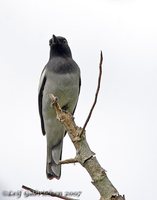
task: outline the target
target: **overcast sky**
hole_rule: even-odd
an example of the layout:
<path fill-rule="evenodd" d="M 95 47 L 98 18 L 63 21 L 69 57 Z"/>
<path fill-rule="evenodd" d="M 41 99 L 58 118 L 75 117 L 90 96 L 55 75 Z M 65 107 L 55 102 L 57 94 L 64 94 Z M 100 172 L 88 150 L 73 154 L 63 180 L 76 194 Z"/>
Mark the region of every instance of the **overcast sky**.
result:
<path fill-rule="evenodd" d="M 0 0 L 0 69 L 1 73 L 0 84 L 1 97 L 0 102 L 0 128 L 1 132 L 0 147 L 0 200 L 13 200 L 17 198 L 4 196 L 10 191 L 20 191 L 23 184 L 39 190 L 46 191 L 52 190 L 56 192 L 81 192 L 80 200 L 99 200 L 99 194 L 91 183 L 91 178 L 79 164 L 62 166 L 62 175 L 60 180 L 47 180 L 45 171 L 46 163 L 46 140 L 41 131 L 37 104 L 38 86 L 40 74 L 49 57 L 49 47 L 48 42 L 53 34 L 66 37 L 72 50 L 73 57 L 80 67 L 82 80 L 81 91 L 75 117 L 77 125 L 83 126 L 93 100 L 97 83 L 98 67 L 101 49 L 104 56 L 101 90 L 96 107 L 87 128 L 87 139 L 91 148 L 95 153 L 102 167 L 106 169 L 108 177 L 121 194 L 125 194 L 127 200 L 143 200 L 154 199 L 156 195 L 157 169 L 157 70 L 157 4 L 155 0 L 82 0 L 76 1 L 68 0 L 64 1 L 56 0 Z M 63 159 L 74 157 L 76 152 L 67 135 L 64 140 Z M 23 189 L 20 198 L 33 200 L 40 199 L 51 199 L 47 197 L 25 197 Z"/>

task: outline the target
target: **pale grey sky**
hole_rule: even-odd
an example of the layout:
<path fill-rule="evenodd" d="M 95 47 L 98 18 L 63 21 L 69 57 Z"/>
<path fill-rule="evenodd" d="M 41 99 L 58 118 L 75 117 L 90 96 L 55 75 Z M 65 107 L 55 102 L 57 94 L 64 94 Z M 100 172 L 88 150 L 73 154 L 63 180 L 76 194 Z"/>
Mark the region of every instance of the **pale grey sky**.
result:
<path fill-rule="evenodd" d="M 104 55 L 103 74 L 100 94 L 97 105 L 87 128 L 87 140 L 102 166 L 107 170 L 107 174 L 114 185 L 121 194 L 125 194 L 127 200 L 152 199 L 156 196 L 157 168 L 157 102 L 157 22 L 156 1 L 150 0 L 96 0 L 76 1 L 68 0 L 64 1 L 58 0 L 5 0 L 1 0 L 0 15 L 1 36 L 0 41 L 0 67 L 1 71 L 0 88 L 1 93 L 0 104 L 1 136 L 0 145 L 1 149 L 0 154 L 1 159 L 0 172 L 0 199 L 7 200 L 13 200 L 17 198 L 1 195 L 5 191 L 20 191 L 23 184 L 39 190 L 45 190 L 62 191 L 64 195 L 66 191 L 81 192 L 80 200 L 99 199 L 99 194 L 92 185 L 89 175 L 79 164 L 63 166 L 61 180 L 47 181 L 45 172 L 46 150 L 46 141 L 41 132 L 37 103 L 38 86 L 40 74 L 49 57 L 49 50 L 48 41 L 53 34 L 60 35 L 67 38 L 75 60 L 79 65 L 81 69 L 82 83 L 79 101 L 75 116 L 76 122 L 79 126 L 82 126 L 92 104 L 97 84 L 98 67 L 100 50 L 102 50 Z M 64 140 L 63 159 L 74 157 L 75 151 L 67 135 Z M 40 198 L 38 197 L 25 197 L 22 189 L 21 199 L 28 199 L 35 200 Z M 39 197 L 42 199 L 51 199 L 48 197 Z"/>

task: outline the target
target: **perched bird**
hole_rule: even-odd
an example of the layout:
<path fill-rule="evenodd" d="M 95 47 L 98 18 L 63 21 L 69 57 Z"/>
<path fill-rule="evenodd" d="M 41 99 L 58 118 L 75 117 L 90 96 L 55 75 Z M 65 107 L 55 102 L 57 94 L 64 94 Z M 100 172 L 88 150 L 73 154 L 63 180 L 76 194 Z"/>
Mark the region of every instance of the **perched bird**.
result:
<path fill-rule="evenodd" d="M 58 36 L 53 35 L 52 40 L 51 38 L 49 42 L 50 48 L 50 57 L 48 62 L 42 72 L 40 79 L 38 101 L 39 111 L 41 122 L 41 127 L 43 135 L 46 135 L 47 141 L 47 154 L 46 173 L 49 180 L 54 178 L 59 179 L 61 175 L 61 165 L 58 165 L 59 161 L 61 160 L 62 154 L 63 139 L 65 135 L 66 131 L 63 125 L 56 119 L 56 115 L 55 111 L 51 105 L 49 94 L 54 94 L 58 99 L 62 109 L 69 112 L 73 114 L 75 110 L 77 103 L 79 95 L 81 83 L 80 70 L 78 66 L 72 57 L 72 54 L 67 41 L 64 37 Z"/>

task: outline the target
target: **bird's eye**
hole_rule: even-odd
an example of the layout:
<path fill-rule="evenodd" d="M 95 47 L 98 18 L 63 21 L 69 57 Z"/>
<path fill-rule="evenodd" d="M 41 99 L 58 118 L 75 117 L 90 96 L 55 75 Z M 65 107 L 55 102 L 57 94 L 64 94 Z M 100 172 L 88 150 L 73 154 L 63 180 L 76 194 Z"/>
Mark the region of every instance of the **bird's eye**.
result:
<path fill-rule="evenodd" d="M 65 38 L 63 41 L 64 44 L 67 44 L 67 40 Z"/>

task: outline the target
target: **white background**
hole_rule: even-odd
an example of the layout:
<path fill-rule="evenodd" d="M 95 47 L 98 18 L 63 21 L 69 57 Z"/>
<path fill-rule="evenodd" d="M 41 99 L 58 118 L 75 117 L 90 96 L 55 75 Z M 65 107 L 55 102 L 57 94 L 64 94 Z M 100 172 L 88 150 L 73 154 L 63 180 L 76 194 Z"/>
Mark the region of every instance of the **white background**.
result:
<path fill-rule="evenodd" d="M 99 199 L 99 194 L 91 183 L 91 179 L 87 173 L 79 164 L 62 166 L 62 175 L 60 180 L 47 180 L 45 172 L 46 158 L 46 141 L 41 132 L 37 103 L 39 76 L 49 57 L 49 49 L 48 42 L 53 34 L 66 37 L 72 50 L 74 60 L 78 63 L 81 69 L 82 85 L 79 101 L 75 115 L 76 122 L 79 126 L 83 125 L 92 103 L 97 85 L 98 68 L 100 51 L 102 49 L 104 57 L 101 89 L 96 108 L 87 127 L 87 140 L 102 166 L 107 170 L 107 174 L 111 181 L 121 194 L 125 194 L 127 200 L 152 199 L 156 198 L 157 166 L 157 77 L 157 22 L 156 1 L 150 0 L 82 0 L 76 1 L 68 0 L 64 1 L 54 0 L 0 0 L 0 7 L 0 96 L 0 160 L 0 200 L 12 200 L 18 197 L 5 197 L 3 191 L 20 191 L 23 184 L 39 190 L 45 191 L 49 190 L 67 192 L 82 191 L 80 200 L 94 200 Z M 63 159 L 74 157 L 76 152 L 67 135 L 64 141 Z M 51 199 L 48 197 L 24 197 L 23 189 L 21 199 Z"/>

